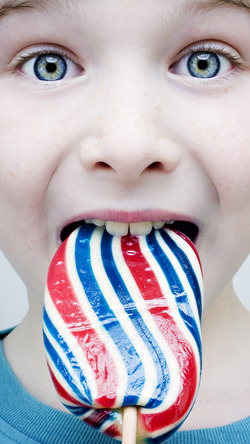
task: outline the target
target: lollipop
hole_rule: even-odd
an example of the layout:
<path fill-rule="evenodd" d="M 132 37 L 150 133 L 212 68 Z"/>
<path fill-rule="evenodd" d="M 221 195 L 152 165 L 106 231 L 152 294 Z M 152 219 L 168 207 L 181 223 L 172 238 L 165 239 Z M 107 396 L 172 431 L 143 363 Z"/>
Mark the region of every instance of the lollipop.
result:
<path fill-rule="evenodd" d="M 74 414 L 103 433 L 121 440 L 122 430 L 122 410 L 129 406 L 137 406 L 137 441 L 160 443 L 177 430 L 191 410 L 197 394 L 201 371 L 201 341 L 200 326 L 202 306 L 202 276 L 200 263 L 195 248 L 189 239 L 182 234 L 169 229 L 154 230 L 146 236 L 111 236 L 104 228 L 85 224 L 73 232 L 58 249 L 49 267 L 44 309 L 44 341 L 48 366 L 56 389 L 63 404 Z"/>

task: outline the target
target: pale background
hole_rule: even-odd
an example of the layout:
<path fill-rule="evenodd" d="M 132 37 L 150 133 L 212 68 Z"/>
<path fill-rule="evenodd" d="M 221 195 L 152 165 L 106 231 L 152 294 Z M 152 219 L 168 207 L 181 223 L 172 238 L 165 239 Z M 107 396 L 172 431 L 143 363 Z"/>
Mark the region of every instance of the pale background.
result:
<path fill-rule="evenodd" d="M 0 331 L 15 326 L 22 320 L 28 309 L 28 305 L 25 287 L 21 280 L 10 265 L 1 251 L 0 252 Z M 244 305 L 250 310 L 250 255 L 234 278 L 234 286 L 237 294 Z"/>

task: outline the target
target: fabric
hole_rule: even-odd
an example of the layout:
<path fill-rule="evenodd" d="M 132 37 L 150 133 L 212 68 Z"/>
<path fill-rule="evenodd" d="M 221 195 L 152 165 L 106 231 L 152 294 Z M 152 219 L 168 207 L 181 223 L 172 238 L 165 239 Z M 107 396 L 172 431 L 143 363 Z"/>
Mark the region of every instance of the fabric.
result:
<path fill-rule="evenodd" d="M 16 378 L 4 356 L 1 340 L 0 343 L 0 444 L 32 444 L 36 443 L 49 444 L 114 444 L 119 442 L 107 437 L 86 425 L 77 418 L 69 414 L 54 409 L 44 404 L 33 397 L 24 389 Z M 218 428 L 178 432 L 167 441 L 168 444 L 236 444 L 250 444 L 250 417 L 227 426 Z"/>

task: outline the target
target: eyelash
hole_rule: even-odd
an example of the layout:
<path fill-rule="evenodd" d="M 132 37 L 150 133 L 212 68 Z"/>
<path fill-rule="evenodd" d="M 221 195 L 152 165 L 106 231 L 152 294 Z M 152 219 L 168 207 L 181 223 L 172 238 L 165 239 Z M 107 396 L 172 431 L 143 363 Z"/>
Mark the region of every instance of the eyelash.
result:
<path fill-rule="evenodd" d="M 210 44 L 208 45 L 204 44 L 200 44 L 194 49 L 195 48 L 190 48 L 187 52 L 186 54 L 182 55 L 182 57 L 187 57 L 197 52 L 201 52 L 214 53 L 218 55 L 226 58 L 237 67 L 241 67 L 242 66 L 242 62 L 241 61 L 240 56 L 236 55 L 237 54 L 233 55 L 225 46 L 223 47 L 219 47 L 214 44 Z"/>
<path fill-rule="evenodd" d="M 33 58 L 37 58 L 44 55 L 51 54 L 51 53 L 60 56 L 69 61 L 79 66 L 79 62 L 72 57 L 67 52 L 60 48 L 55 48 L 51 46 L 46 46 L 48 47 L 39 48 L 35 48 L 29 49 L 21 55 L 18 55 L 15 59 L 11 64 L 10 68 L 14 74 L 20 75 L 18 71 L 20 70 L 25 63 L 33 59 Z M 82 68 L 82 72 L 84 72 L 84 68 Z M 46 83 L 48 82 L 43 82 Z"/>
<path fill-rule="evenodd" d="M 211 43 L 200 43 L 195 46 L 193 45 L 180 53 L 177 61 L 172 64 L 169 68 L 169 72 L 174 72 L 174 67 L 184 59 L 188 60 L 192 55 L 201 52 L 215 54 L 220 57 L 224 58 L 229 62 L 238 70 L 243 70 L 244 68 L 243 62 L 239 54 L 233 54 L 227 46 L 219 43 Z M 192 77 L 197 81 L 208 84 L 217 82 L 226 75 L 217 75 L 214 77 L 208 78 L 204 78 Z M 229 75 L 233 75 L 236 73 L 231 70 Z"/>
<path fill-rule="evenodd" d="M 211 43 L 200 43 L 194 47 L 190 47 L 180 53 L 178 60 L 171 65 L 169 69 L 170 72 L 173 71 L 173 67 L 177 64 L 183 59 L 187 59 L 197 52 L 212 53 L 225 58 L 235 67 L 239 70 L 243 70 L 243 63 L 240 56 L 236 54 L 232 54 L 229 49 L 225 46 L 219 46 L 219 44 Z M 60 48 L 55 48 L 51 46 L 47 46 L 42 48 L 33 48 L 28 50 L 24 54 L 17 56 L 11 65 L 10 68 L 14 74 L 21 75 L 19 71 L 25 63 L 34 58 L 45 55 L 51 53 L 62 57 L 72 62 L 79 66 L 76 60 L 65 51 Z M 213 82 L 217 81 L 220 76 L 216 76 L 211 78 L 205 79 L 199 79 L 199 81 L 204 82 Z M 84 72 L 84 68 L 82 68 L 82 72 Z"/>

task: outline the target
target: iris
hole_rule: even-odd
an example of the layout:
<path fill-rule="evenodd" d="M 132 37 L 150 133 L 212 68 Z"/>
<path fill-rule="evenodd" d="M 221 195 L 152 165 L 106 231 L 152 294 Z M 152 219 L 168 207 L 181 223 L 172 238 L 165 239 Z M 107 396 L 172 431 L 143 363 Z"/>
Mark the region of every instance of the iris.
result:
<path fill-rule="evenodd" d="M 189 72 L 193 77 L 204 78 L 211 78 L 217 75 L 219 71 L 220 67 L 220 62 L 219 58 L 216 54 L 208 52 L 207 53 L 201 52 L 195 52 L 189 57 L 188 62 L 188 68 Z"/>
<path fill-rule="evenodd" d="M 67 69 L 67 64 L 65 60 L 62 56 L 54 54 L 45 54 L 38 57 L 34 65 L 34 71 L 38 79 L 44 81 L 57 81 L 62 79 L 66 75 Z"/>

